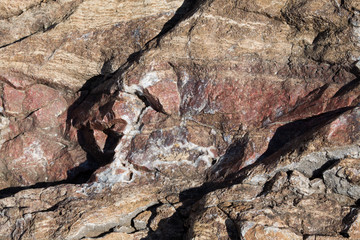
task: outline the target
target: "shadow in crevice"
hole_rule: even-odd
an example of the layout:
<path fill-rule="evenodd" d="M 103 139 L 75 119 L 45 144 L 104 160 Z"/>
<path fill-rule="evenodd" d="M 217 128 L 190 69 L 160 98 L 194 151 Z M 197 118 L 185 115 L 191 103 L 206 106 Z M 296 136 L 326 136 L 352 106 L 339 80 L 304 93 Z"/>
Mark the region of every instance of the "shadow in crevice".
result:
<path fill-rule="evenodd" d="M 219 176 L 225 176 L 227 175 L 229 171 L 237 171 L 240 167 L 242 165 L 242 161 L 241 161 L 245 156 L 245 152 L 246 148 L 249 143 L 249 138 L 247 133 L 245 136 L 244 136 L 240 139 L 235 140 L 228 148 L 225 153 L 219 160 L 216 164 L 211 167 L 211 171 L 209 171 L 210 175 L 209 177 L 212 178 Z"/>
<path fill-rule="evenodd" d="M 355 77 L 356 78 L 346 84 L 337 91 L 332 98 L 340 97 L 357 88 L 360 84 L 360 70 L 357 66 L 356 68 L 355 62 L 354 64 L 351 68 L 350 71 Z"/>
<path fill-rule="evenodd" d="M 68 172 L 70 181 L 77 183 L 84 183 L 88 181 L 96 170 L 112 161 L 114 154 L 114 150 L 122 136 L 122 133 L 118 131 L 111 126 L 97 128 L 95 125 L 102 122 L 105 116 L 109 119 L 112 119 L 114 115 L 112 111 L 112 107 L 119 92 L 123 90 L 122 75 L 132 66 L 139 61 L 143 54 L 152 48 L 157 48 L 162 37 L 168 33 L 182 21 L 194 14 L 207 0 L 185 0 L 181 6 L 177 10 L 171 19 L 165 23 L 161 31 L 152 39 L 146 43 L 142 49 L 130 55 L 125 63 L 113 73 L 108 73 L 109 61 L 105 62 L 102 68 L 101 74 L 90 79 L 85 83 L 79 91 L 81 96 L 71 105 L 68 111 L 66 132 L 68 133 L 71 128 L 75 128 L 77 132 L 78 142 L 81 147 L 87 154 L 87 158 L 86 162 Z M 101 130 L 107 137 L 104 149 L 101 150 L 96 141 L 94 134 L 94 130 Z"/>
<path fill-rule="evenodd" d="M 172 216 L 166 219 L 161 220 L 156 231 L 148 234 L 143 240 L 162 239 L 184 239 L 184 237 L 191 229 L 184 228 L 175 234 L 176 231 L 179 231 L 179 227 L 172 228 L 171 223 L 182 218 L 184 227 L 192 208 L 203 209 L 205 203 L 201 199 L 207 194 L 220 189 L 228 188 L 234 185 L 241 183 L 255 167 L 262 165 L 265 167 L 270 167 L 276 165 L 277 161 L 281 156 L 301 147 L 303 143 L 311 139 L 315 133 L 345 112 L 355 107 L 347 107 L 324 113 L 305 119 L 298 120 L 279 127 L 269 143 L 268 148 L 262 156 L 254 163 L 228 175 L 220 180 L 216 178 L 211 178 L 200 186 L 183 191 L 179 194 L 180 200 L 182 204 Z M 243 153 L 241 149 L 234 149 L 229 151 L 224 155 L 236 152 Z M 234 233 L 233 228 L 228 223 L 226 226 L 229 233 Z M 235 143 L 234 148 L 238 147 L 245 148 L 243 144 L 237 145 Z M 232 235 L 233 239 L 238 239 L 239 236 Z M 174 235 L 179 237 L 173 238 Z"/>
<path fill-rule="evenodd" d="M 348 214 L 344 217 L 342 221 L 342 225 L 344 226 L 342 230 L 339 234 L 346 238 L 348 238 L 350 237 L 348 233 L 349 230 L 352 225 L 355 221 L 358 215 L 359 211 L 359 209 L 357 208 L 351 208 Z"/>
<path fill-rule="evenodd" d="M 40 182 L 30 186 L 15 187 L 11 187 L 0 190 L 0 199 L 1 199 L 12 196 L 13 195 L 21 191 L 29 189 L 37 189 L 50 187 L 59 185 L 67 183 L 67 180 L 62 180 L 64 181 L 50 182 Z"/>
<path fill-rule="evenodd" d="M 345 107 L 336 110 L 323 113 L 316 116 L 311 117 L 304 119 L 297 120 L 284 125 L 278 128 L 275 133 L 273 137 L 269 142 L 267 150 L 258 158 L 257 162 L 269 164 L 270 157 L 271 156 L 278 152 L 282 153 L 289 152 L 298 147 L 300 143 L 305 141 L 311 138 L 315 132 L 335 119 L 345 112 L 350 110 L 355 107 Z"/>
<path fill-rule="evenodd" d="M 13 195 L 23 190 L 43 188 L 65 184 L 79 184 L 88 182 L 91 177 L 96 170 L 112 161 L 114 154 L 114 150 L 118 142 L 122 138 L 122 134 L 110 128 L 102 130 L 107 136 L 104 149 L 102 151 L 96 142 L 91 124 L 94 120 L 104 118 L 105 114 L 112 115 L 111 110 L 115 99 L 119 92 L 123 90 L 122 81 L 122 75 L 132 66 L 139 61 L 143 54 L 152 48 L 158 47 L 161 39 L 182 21 L 190 17 L 197 12 L 201 5 L 210 1 L 206 0 L 185 0 L 182 5 L 178 8 L 173 17 L 167 22 L 164 25 L 160 32 L 152 39 L 146 43 L 142 49 L 129 55 L 126 62 L 114 72 L 109 72 L 109 67 L 111 59 L 105 62 L 101 70 L 101 74 L 91 78 L 78 90 L 79 96 L 69 108 L 67 114 L 65 135 L 69 134 L 72 128 L 76 128 L 78 139 L 78 143 L 87 154 L 87 160 L 78 166 L 68 171 L 68 179 L 55 182 L 41 182 L 30 186 L 20 187 L 12 187 L 0 190 L 0 199 L 6 197 Z M 96 116 L 97 112 L 101 115 Z"/>
<path fill-rule="evenodd" d="M 340 97 L 346 94 L 356 88 L 360 85 L 360 77 L 357 77 L 357 78 L 353 80 L 346 84 L 337 91 L 332 98 Z"/>
<path fill-rule="evenodd" d="M 230 240 L 239 240 L 240 238 L 238 233 L 236 227 L 235 223 L 229 218 L 230 219 L 226 219 L 225 224 L 228 235 Z"/>
<path fill-rule="evenodd" d="M 185 0 L 175 13 L 173 17 L 167 22 L 164 25 L 160 33 L 152 40 L 156 39 L 157 47 L 160 43 L 161 38 L 172 30 L 176 26 L 183 21 L 195 14 L 201 7 L 203 5 L 206 3 L 210 3 L 213 1 L 211 0 Z"/>

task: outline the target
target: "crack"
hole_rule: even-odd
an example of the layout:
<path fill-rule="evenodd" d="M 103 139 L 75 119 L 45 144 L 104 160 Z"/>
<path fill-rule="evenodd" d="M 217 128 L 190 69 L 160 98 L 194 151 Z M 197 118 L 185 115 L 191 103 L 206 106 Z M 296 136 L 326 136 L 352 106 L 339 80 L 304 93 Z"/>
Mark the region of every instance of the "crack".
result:
<path fill-rule="evenodd" d="M 21 42 L 34 35 L 40 33 L 44 33 L 54 28 L 59 24 L 65 22 L 78 8 L 83 1 L 84 0 L 81 0 L 77 6 L 76 6 L 59 19 L 55 19 L 54 23 L 50 24 L 49 26 L 45 26 L 45 24 L 37 30 L 36 30 L 32 33 L 14 41 L 10 43 L 5 44 L 0 46 L 0 49 L 8 47 L 17 43 Z M 44 1 L 41 1 L 40 4 L 35 6 L 36 7 L 41 5 Z M 29 9 L 25 11 L 29 11 L 31 9 Z M 57 2 L 53 0 L 52 2 Z M 20 15 L 17 16 L 21 16 L 21 13 Z"/>
<path fill-rule="evenodd" d="M 13 42 L 3 45 L 0 46 L 0 49 L 8 47 L 17 43 L 21 42 L 26 39 L 32 36 L 38 32 L 35 32 L 31 34 L 23 37 Z"/>
<path fill-rule="evenodd" d="M 283 156 L 297 149 L 301 149 L 302 144 L 313 137 L 316 132 L 344 113 L 355 108 L 356 107 L 346 107 L 327 112 L 304 119 L 300 119 L 289 123 L 278 128 L 269 143 L 266 151 L 253 163 L 239 170 L 239 169 L 227 162 L 222 162 L 229 159 L 229 152 L 232 147 L 229 148 L 223 157 L 214 166 L 225 164 L 232 166 L 229 172 L 219 174 L 215 171 L 216 167 L 211 169 L 208 174 L 208 181 L 216 182 L 224 184 L 225 183 L 232 185 L 240 183 L 247 175 L 251 173 L 251 170 L 257 166 L 261 165 L 269 170 L 276 165 L 278 160 Z M 238 161 L 234 161 L 237 165 L 241 164 L 242 155 L 236 154 Z M 233 146 L 235 152 L 240 151 L 244 147 L 240 147 L 238 150 L 236 146 Z"/>
<path fill-rule="evenodd" d="M 225 224 L 229 239 L 232 240 L 236 240 L 240 239 L 241 234 L 238 231 L 236 227 L 236 225 L 234 221 L 226 211 L 224 210 L 219 206 L 217 206 L 218 209 L 226 215 L 229 218 L 225 220 Z"/>
<path fill-rule="evenodd" d="M 90 239 L 103 239 L 105 236 L 106 238 L 106 235 L 113 233 L 115 229 L 115 226 L 114 228 L 110 228 L 109 230 L 102 233 L 94 237 L 91 237 Z M 88 237 L 85 237 L 85 236 L 80 239 L 89 239 Z"/>
<path fill-rule="evenodd" d="M 353 80 L 346 84 L 342 87 L 334 94 L 332 98 L 341 97 L 360 86 L 360 77 L 357 77 L 357 78 Z"/>
<path fill-rule="evenodd" d="M 177 10 L 173 17 L 166 23 L 164 25 L 162 29 L 158 35 L 153 39 L 155 40 L 156 38 L 157 46 L 159 46 L 161 38 L 165 35 L 173 30 L 178 24 L 192 16 L 206 3 L 210 3 L 214 0 L 184 0 L 183 4 Z"/>
<path fill-rule="evenodd" d="M 145 89 L 144 92 L 144 94 L 139 93 L 141 92 L 136 92 L 136 94 L 140 100 L 141 100 L 145 103 L 144 104 L 149 106 L 157 112 L 162 113 L 166 115 L 169 115 L 164 110 L 162 105 L 157 98 L 153 96 Z"/>
<path fill-rule="evenodd" d="M 351 208 L 348 214 L 343 218 L 342 222 L 343 226 L 343 230 L 339 233 L 340 235 L 346 238 L 348 238 L 350 237 L 348 233 L 348 232 L 350 228 L 357 218 L 359 211 L 359 209 L 357 208 Z"/>
<path fill-rule="evenodd" d="M 289 123 L 278 128 L 275 133 L 273 137 L 268 144 L 268 148 L 258 161 L 261 161 L 269 157 L 280 150 L 284 148 L 288 148 L 295 143 L 294 142 L 307 136 L 311 135 L 323 126 L 327 125 L 329 123 L 333 120 L 338 117 L 342 114 L 354 108 L 355 107 L 345 107 L 333 111 L 327 112 L 314 116 L 304 119 L 300 119 Z"/>
<path fill-rule="evenodd" d="M 47 209 L 36 211 L 32 212 L 32 214 L 41 213 L 49 212 L 53 212 L 60 208 L 60 206 L 65 204 L 69 202 L 69 199 L 67 198 L 64 199 L 58 202 L 49 208 Z"/>
<path fill-rule="evenodd" d="M 182 5 L 177 10 L 174 15 L 169 21 L 165 23 L 161 31 L 152 39 L 147 42 L 140 50 L 129 55 L 126 62 L 114 72 L 107 75 L 103 75 L 101 74 L 90 79 L 86 82 L 80 90 L 80 96 L 69 108 L 67 116 L 65 133 L 68 133 L 71 127 L 76 128 L 80 137 L 79 142 L 83 149 L 88 155 L 88 161 L 92 162 L 96 159 L 105 159 L 98 147 L 95 140 L 91 123 L 98 116 L 91 116 L 96 114 L 96 112 L 102 112 L 101 108 L 105 106 L 110 110 L 117 96 L 120 91 L 124 91 L 123 74 L 136 63 L 139 63 L 140 59 L 144 54 L 146 52 L 153 48 L 157 48 L 160 44 L 160 39 L 173 30 L 179 23 L 193 15 L 204 4 L 209 1 L 205 0 L 197 0 L 193 1 L 189 0 L 185 0 Z M 155 106 L 149 98 L 138 93 L 135 93 L 139 99 L 145 103 L 145 106 L 150 106 L 155 110 L 161 112 L 165 112 Z M 106 164 L 112 162 L 114 153 L 106 157 Z M 112 144 L 112 151 L 116 146 L 116 144 Z M 105 164 L 99 163 L 102 167 Z M 84 140 L 86 142 L 80 142 Z"/>
<path fill-rule="evenodd" d="M 319 168 L 315 170 L 314 169 L 313 175 L 308 179 L 312 180 L 316 178 L 322 178 L 323 173 L 327 170 L 330 169 L 338 163 L 340 162 L 340 159 L 336 159 L 338 160 L 330 160 L 325 163 Z"/>
<path fill-rule="evenodd" d="M 289 115 L 297 109 L 301 107 L 305 106 L 310 103 L 312 103 L 318 100 L 323 96 L 324 92 L 328 89 L 329 85 L 330 84 L 324 84 L 324 85 L 320 87 L 315 89 L 308 94 L 304 97 L 298 100 L 292 110 L 287 113 L 286 115 Z"/>
<path fill-rule="evenodd" d="M 249 10 L 245 8 L 240 8 L 242 7 L 238 8 L 239 9 L 247 13 L 257 14 L 258 15 L 265 16 L 265 17 L 275 21 L 283 23 L 285 22 L 284 19 L 283 19 L 279 17 L 270 15 L 269 13 L 256 11 Z"/>
<path fill-rule="evenodd" d="M 275 176 L 266 182 L 265 183 L 262 190 L 257 196 L 258 197 L 265 196 L 269 193 L 270 193 L 276 181 L 277 179 L 278 181 L 278 175 L 280 173 L 276 173 Z M 289 179 L 290 175 L 288 172 L 288 177 Z"/>
<path fill-rule="evenodd" d="M 68 183 L 71 183 L 67 180 L 61 180 L 63 181 L 51 182 L 43 182 L 37 183 L 33 185 L 29 186 L 17 187 L 13 187 L 5 188 L 0 190 L 0 199 L 6 198 L 12 196 L 21 191 L 31 189 L 35 189 L 46 188 L 60 185 Z"/>
<path fill-rule="evenodd" d="M 150 225 L 157 215 L 157 210 L 161 205 L 162 207 L 163 203 L 159 203 L 150 207 L 143 211 L 143 212 L 148 211 L 152 212 L 151 213 L 151 215 L 147 222 L 146 227 L 150 233 L 153 232 L 153 231 Z M 131 226 L 137 231 L 139 230 L 135 228 L 134 220 L 138 215 L 142 213 L 142 212 L 137 215 L 131 220 Z"/>
<path fill-rule="evenodd" d="M 186 46 L 187 46 L 187 52 L 188 52 L 187 54 L 190 59 L 190 60 L 194 60 L 194 57 L 192 56 L 191 49 L 191 41 L 192 37 L 190 36 L 192 36 L 192 32 L 194 29 L 198 21 L 201 17 L 202 15 L 202 11 L 199 16 L 195 19 L 190 28 L 188 31 L 187 35 L 188 39 Z M 175 72 L 175 68 L 173 65 L 172 67 L 174 70 Z"/>
<path fill-rule="evenodd" d="M 4 142 L 3 141 L 3 145 L 4 145 L 12 141 L 25 134 L 25 132 L 22 132 L 18 134 L 13 137 L 12 137 Z"/>

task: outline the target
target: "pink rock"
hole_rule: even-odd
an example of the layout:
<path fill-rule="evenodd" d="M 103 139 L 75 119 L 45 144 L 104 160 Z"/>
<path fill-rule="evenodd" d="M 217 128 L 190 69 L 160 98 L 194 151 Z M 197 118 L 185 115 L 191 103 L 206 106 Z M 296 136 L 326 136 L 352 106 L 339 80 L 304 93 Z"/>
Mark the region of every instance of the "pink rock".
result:
<path fill-rule="evenodd" d="M 26 119 L 21 119 L 15 122 L 12 121 L 10 122 L 8 127 L 10 131 L 4 136 L 4 139 L 8 140 L 13 138 L 24 132 L 29 131 L 34 127 L 33 119 L 31 118 L 24 118 Z"/>
<path fill-rule="evenodd" d="M 5 111 L 6 111 L 10 113 L 17 113 L 17 114 L 22 112 L 22 105 L 25 97 L 25 93 L 23 91 L 19 90 L 16 89 L 6 84 L 4 84 L 4 93 Z"/>
<path fill-rule="evenodd" d="M 23 103 L 23 109 L 26 111 L 30 112 L 38 109 L 48 105 L 59 97 L 59 92 L 58 92 L 54 89 L 44 85 L 40 84 L 38 84 L 31 86 L 26 92 L 26 97 Z"/>
<path fill-rule="evenodd" d="M 149 87 L 144 90 L 144 94 L 151 104 L 156 110 L 163 111 L 168 114 L 171 115 L 177 115 L 179 114 L 180 104 L 180 95 L 178 91 L 176 83 L 172 81 L 166 80 L 156 83 L 156 84 Z"/>
<path fill-rule="evenodd" d="M 359 108 L 355 108 L 355 109 L 346 113 L 345 113 L 333 121 L 329 126 L 326 133 L 327 137 L 327 138 L 330 142 L 335 143 L 339 145 L 350 144 L 353 142 L 358 140 L 360 136 L 360 131 L 359 133 L 360 125 L 360 110 Z"/>
<path fill-rule="evenodd" d="M 77 129 L 72 126 L 71 123 L 67 123 L 67 119 L 68 115 L 67 111 L 65 111 L 57 118 L 61 134 L 67 139 L 68 139 L 73 142 L 77 142 L 78 141 L 77 134 Z"/>
<path fill-rule="evenodd" d="M 33 79 L 32 78 L 21 73 L 11 72 L 7 72 L 9 73 L 2 73 L 2 75 L 0 77 L 0 81 L 7 83 L 8 83 L 18 89 L 23 89 L 30 85 L 33 81 Z"/>
<path fill-rule="evenodd" d="M 34 117 L 36 122 L 36 125 L 40 127 L 41 128 L 49 128 L 54 127 L 59 125 L 58 117 L 67 109 L 67 103 L 64 98 L 60 96 L 48 105 L 43 108 L 40 109 L 34 113 Z"/>
<path fill-rule="evenodd" d="M 144 113 L 142 118 L 142 122 L 145 126 L 147 125 L 154 124 L 158 122 L 164 121 L 166 117 L 166 115 L 162 113 L 160 113 L 151 108 L 148 108 Z"/>
<path fill-rule="evenodd" d="M 138 116 L 137 114 L 139 110 L 140 109 L 144 107 L 144 103 L 141 100 L 134 96 L 126 93 L 120 93 L 117 99 L 112 107 L 112 110 L 114 114 L 113 119 L 121 119 L 119 118 L 130 120 L 128 121 L 134 122 L 136 121 Z"/>
<path fill-rule="evenodd" d="M 4 157 L 5 163 L 8 169 L 17 181 L 25 185 L 30 185 L 39 182 L 58 180 L 64 180 L 67 176 L 67 171 L 74 165 L 70 156 L 66 157 L 66 150 L 65 146 L 54 139 L 48 137 L 37 132 L 28 132 L 4 144 L 0 154 Z M 62 167 L 52 167 L 60 165 Z"/>
<path fill-rule="evenodd" d="M 94 130 L 94 137 L 98 146 L 99 146 L 101 150 L 103 150 L 106 142 L 107 136 L 103 131 L 98 130 Z"/>

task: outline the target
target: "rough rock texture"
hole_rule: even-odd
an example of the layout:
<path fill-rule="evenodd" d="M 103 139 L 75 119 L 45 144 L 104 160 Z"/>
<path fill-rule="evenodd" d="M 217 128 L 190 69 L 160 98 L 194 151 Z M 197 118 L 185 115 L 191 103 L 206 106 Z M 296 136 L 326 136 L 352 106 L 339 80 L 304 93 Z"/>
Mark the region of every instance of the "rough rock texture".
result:
<path fill-rule="evenodd" d="M 45 0 L 17 1 L 0 1 L 0 205 L 0 239 L 283 239 L 360 239 L 360 3 L 355 0 L 335 1 L 315 0 L 244 1 L 234 0 Z"/>

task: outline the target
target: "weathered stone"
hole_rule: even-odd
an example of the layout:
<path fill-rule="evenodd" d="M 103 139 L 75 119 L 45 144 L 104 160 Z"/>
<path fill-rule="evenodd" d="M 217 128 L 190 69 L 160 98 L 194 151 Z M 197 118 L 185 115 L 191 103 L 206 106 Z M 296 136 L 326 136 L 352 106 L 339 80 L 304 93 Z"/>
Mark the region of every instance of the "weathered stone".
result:
<path fill-rule="evenodd" d="M 359 216 L 358 214 L 355 218 L 355 219 L 351 224 L 351 225 L 348 230 L 347 233 L 349 235 L 350 239 L 356 239 L 360 238 L 360 227 Z"/>
<path fill-rule="evenodd" d="M 170 1 L 165 3 L 156 1 L 147 1 L 144 6 L 143 1 L 127 1 L 123 2 L 111 1 L 104 5 L 102 1 L 96 0 L 89 1 L 71 0 L 66 0 L 59 2 L 49 1 L 26 5 L 35 6 L 17 16 L 13 17 L 8 20 L 4 19 L 1 30 L 6 38 L 2 38 L 2 46 L 8 46 L 1 49 L 2 53 L 11 57 L 1 57 L 1 62 L 3 67 L 0 72 L 9 74 L 8 68 L 26 75 L 35 76 L 48 82 L 70 86 L 75 89 L 80 87 L 85 81 L 101 72 L 108 73 L 120 67 L 130 54 L 138 50 L 149 40 L 155 36 L 172 16 L 177 8 L 181 5 L 183 1 Z M 118 39 L 129 43 L 128 45 L 118 44 Z M 21 5 L 15 4 L 14 9 L 19 9 Z M 6 6 L 8 1 L 2 2 L 1 6 Z M 17 24 L 21 21 L 25 24 Z M 104 61 L 109 63 L 104 65 Z M 13 15 L 9 13 L 4 15 Z"/>
<path fill-rule="evenodd" d="M 231 234 L 229 233 L 230 229 L 228 228 L 234 227 L 231 219 L 228 218 L 225 213 L 216 207 L 212 207 L 205 210 L 204 212 L 191 222 L 191 226 L 190 235 L 187 236 L 188 239 L 228 239 Z"/>
<path fill-rule="evenodd" d="M 11 141 L 5 143 L 1 151 L 4 155 L 3 160 L 9 172 L 8 173 L 12 183 L 19 183 L 23 185 L 31 185 L 40 182 L 63 180 L 67 178 L 67 171 L 73 168 L 74 161 L 69 154 L 68 156 L 66 145 L 55 141 L 52 138 L 45 135 L 39 136 L 39 134 L 31 133 L 27 133 L 18 137 Z"/>
<path fill-rule="evenodd" d="M 34 116 L 36 124 L 39 128 L 45 129 L 48 128 L 57 127 L 60 125 L 59 116 L 66 111 L 68 105 L 65 99 L 60 96 L 58 98 L 45 107 L 41 108 L 33 113 Z"/>
<path fill-rule="evenodd" d="M 290 185 L 290 189 L 300 194 L 307 195 L 313 194 L 316 193 L 318 194 L 325 193 L 325 186 L 322 180 L 320 179 L 315 179 L 311 181 L 306 177 L 300 173 L 296 171 L 294 171 L 291 175 L 289 181 Z"/>
<path fill-rule="evenodd" d="M 152 214 L 151 211 L 145 211 L 141 213 L 133 219 L 135 229 L 137 230 L 141 230 L 146 229 L 149 220 Z"/>
<path fill-rule="evenodd" d="M 176 210 L 173 205 L 164 204 L 156 209 L 156 214 L 154 218 L 152 220 L 150 224 L 150 228 L 154 231 L 158 230 L 159 224 L 163 219 L 166 219 L 171 217 L 176 211 Z"/>
<path fill-rule="evenodd" d="M 22 104 L 25 98 L 25 94 L 24 91 L 18 90 L 17 90 L 6 84 L 4 86 L 4 97 L 3 95 L 4 100 L 5 104 L 4 102 L 5 111 L 11 113 L 18 113 L 16 114 L 22 113 Z"/>
<path fill-rule="evenodd" d="M 244 226 L 241 230 L 242 235 L 240 236 L 244 239 L 267 239 L 282 239 L 286 240 L 295 239 L 304 239 L 300 236 L 293 232 L 289 229 L 284 229 L 270 226 L 266 226 L 256 225 L 256 223 L 246 222 L 245 221 Z"/>
<path fill-rule="evenodd" d="M 103 237 L 98 237 L 95 239 L 106 240 L 140 240 L 147 236 L 147 234 L 145 231 L 141 232 L 142 231 L 131 234 L 123 233 L 110 233 L 106 235 Z M 95 238 L 84 238 L 84 240 L 90 240 Z"/>
<path fill-rule="evenodd" d="M 55 100 L 59 97 L 59 93 L 54 89 L 41 84 L 37 84 L 32 86 L 26 91 L 26 96 L 24 100 L 23 105 L 24 111 L 29 112 L 40 109 L 41 108 L 48 105 L 50 103 Z"/>
<path fill-rule="evenodd" d="M 180 100 L 179 92 L 178 92 L 176 83 L 175 83 L 171 81 L 162 81 L 160 82 L 155 84 L 149 87 L 144 90 L 144 94 L 147 99 L 153 107 L 154 109 L 165 112 L 166 113 L 171 115 L 175 115 L 179 114 Z"/>
<path fill-rule="evenodd" d="M 359 77 L 360 37 L 359 3 L 351 0 L 269 1 L 201 0 L 131 1 L 101 0 L 15 1 L 4 0 L 0 4 L 0 161 L 0 239 L 278 239 L 357 239 L 359 185 L 360 93 Z"/>
<path fill-rule="evenodd" d="M 326 186 L 334 191 L 334 192 L 348 196 L 355 199 L 359 199 L 360 195 L 360 188 L 359 184 L 358 173 L 359 159 L 345 159 L 342 160 L 330 169 L 324 172 L 324 179 Z"/>

